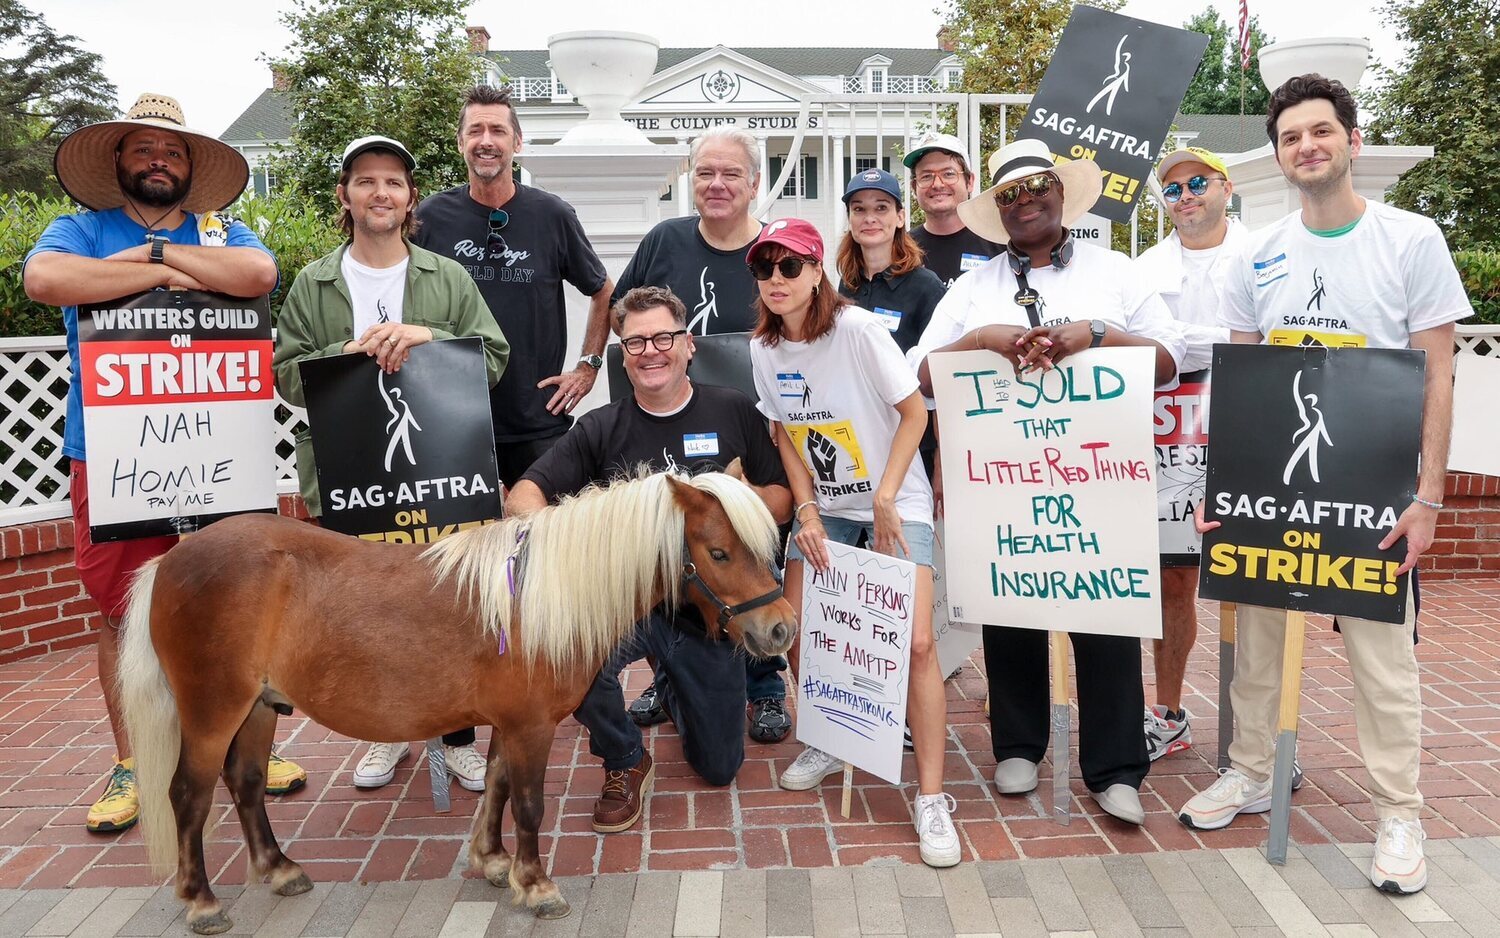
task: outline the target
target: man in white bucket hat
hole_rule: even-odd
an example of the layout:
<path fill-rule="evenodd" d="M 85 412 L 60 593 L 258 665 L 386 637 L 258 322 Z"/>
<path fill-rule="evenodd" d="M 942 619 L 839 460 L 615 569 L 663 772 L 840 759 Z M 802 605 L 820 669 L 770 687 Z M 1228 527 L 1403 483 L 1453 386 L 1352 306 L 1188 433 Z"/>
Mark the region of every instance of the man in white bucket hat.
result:
<path fill-rule="evenodd" d="M 1007 357 L 1017 369 L 1051 366 L 1069 355 L 1092 347 L 1143 346 L 1155 349 L 1157 383 L 1174 380 L 1187 345 L 1160 296 L 1147 286 L 1125 255 L 1072 240 L 1068 226 L 1091 209 L 1103 190 L 1099 166 L 1089 159 L 1055 164 L 1044 142 L 1020 139 L 998 150 L 989 161 L 991 186 L 958 207 L 960 218 L 979 236 L 1006 245 L 1006 251 L 958 279 L 938 306 L 909 360 L 918 367 L 923 394 L 932 394 L 926 356 L 932 352 L 988 349 Z M 1104 811 L 1128 823 L 1142 824 L 1145 816 L 1137 791 L 1149 768 L 1141 714 L 1144 708 L 1139 639 L 1075 633 L 1071 635 L 1079 678 L 1079 763 L 1084 782 Z M 1048 652 L 1046 632 L 987 625 L 983 639 L 989 685 L 992 743 L 997 762 L 994 781 L 1001 794 L 1024 794 L 1038 786 L 1037 766 L 1047 749 L 1049 730 Z M 1070 623 L 1059 620 L 1055 628 L 1067 632 Z"/>
<path fill-rule="evenodd" d="M 87 828 L 97 832 L 121 831 L 135 824 L 139 811 L 130 746 L 120 716 L 115 687 L 116 637 L 134 570 L 177 543 L 176 537 L 158 537 L 101 544 L 91 542 L 76 307 L 171 286 L 248 297 L 269 293 L 278 282 L 274 257 L 246 226 L 219 213 L 245 190 L 249 167 L 237 151 L 209 135 L 188 128 L 177 100 L 161 94 L 142 94 L 124 119 L 99 122 L 73 132 L 61 144 L 53 161 L 59 183 L 74 200 L 92 211 L 56 218 L 24 260 L 23 285 L 33 300 L 63 308 L 71 373 L 62 452 L 71 459 L 70 486 L 74 522 L 75 562 L 86 591 L 99 605 L 104 621 L 98 637 L 99 678 L 118 754 L 104 792 L 88 813 Z M 268 792 L 283 793 L 303 786 L 307 776 L 300 767 L 273 754 L 268 769 Z"/>

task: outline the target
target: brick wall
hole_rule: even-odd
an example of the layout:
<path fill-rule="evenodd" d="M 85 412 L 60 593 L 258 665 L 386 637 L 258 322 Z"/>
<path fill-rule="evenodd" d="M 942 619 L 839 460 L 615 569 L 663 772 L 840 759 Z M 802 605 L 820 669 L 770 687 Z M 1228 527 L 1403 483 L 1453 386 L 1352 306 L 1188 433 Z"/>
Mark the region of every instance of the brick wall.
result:
<path fill-rule="evenodd" d="M 98 606 L 85 594 L 73 563 L 73 524 L 70 518 L 0 528 L 0 664 L 92 643 L 101 624 Z M 305 506 L 299 496 L 281 496 L 278 512 L 289 517 L 307 518 Z"/>
<path fill-rule="evenodd" d="M 1500 477 L 1450 472 L 1443 501 L 1445 506 L 1440 513 L 1435 542 L 1423 559 L 1422 568 L 1424 577 L 1431 579 L 1449 579 L 1474 576 L 1500 576 Z"/>

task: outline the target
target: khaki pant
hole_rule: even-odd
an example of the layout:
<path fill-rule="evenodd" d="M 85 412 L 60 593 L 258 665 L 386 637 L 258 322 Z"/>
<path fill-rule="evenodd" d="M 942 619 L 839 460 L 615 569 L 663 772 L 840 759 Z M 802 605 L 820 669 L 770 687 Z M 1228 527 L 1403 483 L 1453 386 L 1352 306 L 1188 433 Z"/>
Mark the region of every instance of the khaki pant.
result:
<path fill-rule="evenodd" d="M 1418 670 L 1414 652 L 1414 605 L 1409 597 L 1405 623 L 1395 624 L 1339 616 L 1339 623 L 1352 673 L 1358 744 L 1372 783 L 1372 799 L 1380 818 L 1418 819 L 1423 802 L 1418 786 L 1420 755 L 1421 711 Z M 1229 692 L 1237 731 L 1228 752 L 1233 767 L 1252 778 L 1263 782 L 1273 773 L 1286 616 L 1285 610 L 1243 605 L 1238 607 L 1234 679 Z"/>

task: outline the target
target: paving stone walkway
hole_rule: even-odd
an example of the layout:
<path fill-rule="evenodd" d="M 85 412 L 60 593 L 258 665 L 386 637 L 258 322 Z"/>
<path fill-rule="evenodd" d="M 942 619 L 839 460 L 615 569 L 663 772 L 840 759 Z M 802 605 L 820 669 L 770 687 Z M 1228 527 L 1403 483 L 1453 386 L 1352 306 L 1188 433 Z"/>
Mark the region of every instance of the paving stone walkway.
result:
<path fill-rule="evenodd" d="M 262 885 L 221 889 L 236 935 L 321 938 L 477 938 L 483 936 L 654 938 L 661 936 L 859 936 L 864 935 L 1083 936 L 1291 936 L 1435 938 L 1500 935 L 1500 839 L 1460 838 L 1429 842 L 1430 886 L 1418 896 L 1393 897 L 1375 891 L 1365 877 L 1371 846 L 1322 844 L 1292 848 L 1286 867 L 1271 867 L 1255 848 L 971 863 L 943 871 L 893 862 L 849 868 L 656 872 L 561 878 L 559 883 L 574 909 L 565 919 L 539 923 L 483 880 L 454 879 L 414 882 L 318 884 L 311 893 L 283 900 Z M 0 936 L 189 936 L 170 887 L 0 890 Z"/>

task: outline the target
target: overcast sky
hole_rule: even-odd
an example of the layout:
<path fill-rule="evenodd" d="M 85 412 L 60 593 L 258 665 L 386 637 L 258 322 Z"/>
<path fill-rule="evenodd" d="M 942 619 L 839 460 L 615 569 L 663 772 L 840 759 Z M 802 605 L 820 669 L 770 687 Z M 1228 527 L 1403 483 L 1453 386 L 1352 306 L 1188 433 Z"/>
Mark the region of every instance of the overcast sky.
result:
<path fill-rule="evenodd" d="M 286 0 L 268 0 L 258 3 L 204 3 L 199 0 L 157 0 L 151 3 L 124 3 L 114 0 L 22 0 L 28 7 L 43 13 L 54 30 L 78 36 L 82 46 L 103 56 L 105 74 L 117 87 L 122 111 L 146 90 L 177 96 L 192 127 L 219 134 L 271 83 L 261 55 L 283 52 L 289 37 L 277 17 L 292 4 Z M 549 34 L 598 27 L 650 33 L 665 46 L 815 46 L 933 46 L 941 17 L 930 9 L 943 0 L 875 0 L 857 5 L 855 14 L 843 3 L 802 4 L 765 10 L 739 2 L 720 2 L 694 8 L 677 0 L 567 0 L 561 3 L 519 4 L 480 0 L 469 7 L 468 22 L 488 28 L 494 49 L 544 49 Z M 1393 65 L 1402 54 L 1392 32 L 1368 4 L 1349 0 L 1250 0 L 1250 9 L 1270 36 L 1282 40 L 1334 34 L 1370 38 L 1376 58 Z M 1130 0 L 1123 13 L 1177 26 L 1210 4 L 1209 0 Z M 1238 0 L 1210 0 L 1226 22 L 1237 21 Z"/>

